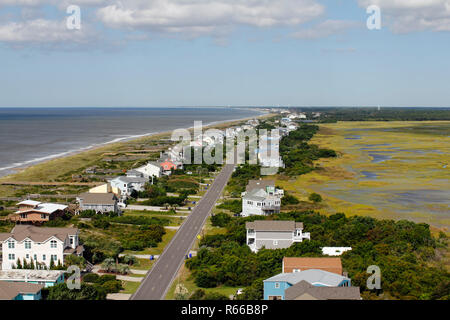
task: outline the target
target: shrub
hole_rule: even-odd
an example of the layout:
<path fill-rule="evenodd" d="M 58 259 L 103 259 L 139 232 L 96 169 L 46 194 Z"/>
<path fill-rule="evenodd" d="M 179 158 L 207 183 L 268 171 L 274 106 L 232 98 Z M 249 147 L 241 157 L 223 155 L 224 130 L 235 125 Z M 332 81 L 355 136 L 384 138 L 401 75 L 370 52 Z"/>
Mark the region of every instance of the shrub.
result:
<path fill-rule="evenodd" d="M 98 281 L 100 277 L 98 274 L 92 273 L 88 273 L 90 274 L 86 274 L 83 278 L 83 282 L 95 283 L 98 282 Z"/>
<path fill-rule="evenodd" d="M 224 227 L 231 221 L 231 217 L 228 214 L 224 213 L 220 213 L 213 215 L 211 218 L 211 222 L 213 226 L 220 227 Z"/>
<path fill-rule="evenodd" d="M 309 197 L 309 200 L 315 202 L 313 203 L 318 203 L 322 201 L 322 199 L 321 195 L 320 195 L 316 193 L 312 193 Z"/>

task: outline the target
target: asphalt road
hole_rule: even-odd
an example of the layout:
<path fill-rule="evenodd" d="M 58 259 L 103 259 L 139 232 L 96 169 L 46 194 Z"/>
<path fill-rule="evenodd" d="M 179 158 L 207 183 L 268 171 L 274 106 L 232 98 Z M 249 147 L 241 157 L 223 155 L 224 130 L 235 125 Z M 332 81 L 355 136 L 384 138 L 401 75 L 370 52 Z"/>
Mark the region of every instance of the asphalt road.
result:
<path fill-rule="evenodd" d="M 207 218 L 232 174 L 234 168 L 234 164 L 226 164 L 206 193 L 196 206 L 165 249 L 161 256 L 157 260 L 150 272 L 148 273 L 138 289 L 130 298 L 132 300 L 160 300 L 164 299 L 167 292 L 186 256 L 192 247 L 197 236 L 200 232 Z"/>

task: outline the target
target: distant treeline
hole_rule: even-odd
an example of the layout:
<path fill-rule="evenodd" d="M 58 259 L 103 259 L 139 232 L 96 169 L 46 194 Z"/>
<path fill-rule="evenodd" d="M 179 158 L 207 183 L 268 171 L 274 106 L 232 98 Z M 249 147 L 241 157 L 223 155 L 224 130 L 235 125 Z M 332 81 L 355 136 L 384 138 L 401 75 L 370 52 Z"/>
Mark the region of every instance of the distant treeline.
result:
<path fill-rule="evenodd" d="M 289 110 L 297 111 L 301 111 L 311 115 L 316 112 L 322 113 L 318 119 L 321 122 L 350 121 L 411 121 L 442 120 L 450 120 L 450 108 L 445 108 L 417 107 L 413 108 L 391 107 L 381 107 L 379 111 L 377 107 L 366 108 L 364 107 L 325 107 L 321 108 L 292 108 Z"/>

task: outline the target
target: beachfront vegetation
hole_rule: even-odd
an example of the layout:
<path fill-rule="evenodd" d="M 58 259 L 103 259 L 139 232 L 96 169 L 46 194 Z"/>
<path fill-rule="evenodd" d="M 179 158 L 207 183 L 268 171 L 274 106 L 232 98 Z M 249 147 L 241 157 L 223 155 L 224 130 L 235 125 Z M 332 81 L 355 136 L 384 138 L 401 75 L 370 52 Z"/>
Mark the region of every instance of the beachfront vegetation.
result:
<path fill-rule="evenodd" d="M 280 144 L 280 153 L 285 164 L 285 168 L 281 169 L 282 173 L 288 176 L 295 176 L 304 174 L 310 172 L 314 169 L 313 161 L 317 160 L 320 158 L 329 158 L 337 156 L 336 152 L 330 149 L 319 148 L 318 146 L 306 143 L 318 132 L 319 127 L 315 125 L 302 125 L 297 129 L 289 133 L 289 135 L 282 138 Z"/>
<path fill-rule="evenodd" d="M 191 271 L 197 286 L 203 288 L 213 288 L 221 285 L 232 286 L 246 286 L 242 299 L 262 298 L 262 280 L 281 272 L 281 264 L 283 256 L 322 256 L 321 246 L 351 246 L 353 250 L 342 255 L 343 266 L 352 280 L 352 285 L 361 287 L 362 295 L 365 299 L 450 299 L 450 273 L 442 266 L 438 265 L 438 250 L 446 248 L 448 239 L 444 236 L 436 238 L 431 235 L 429 226 L 425 224 L 418 224 L 408 221 L 377 220 L 369 217 L 347 217 L 343 214 L 337 214 L 327 217 L 311 211 L 274 214 L 270 217 L 233 218 L 227 225 L 225 234 L 206 235 L 200 242 L 200 249 L 197 256 L 187 261 L 186 265 Z M 253 254 L 245 243 L 246 237 L 245 222 L 256 219 L 275 219 L 300 221 L 304 223 L 306 231 L 310 232 L 312 240 L 294 244 L 290 248 L 273 250 L 262 249 Z M 366 286 L 367 278 L 371 275 L 366 272 L 369 265 L 376 265 L 380 267 L 382 275 L 382 290 L 370 291 Z"/>

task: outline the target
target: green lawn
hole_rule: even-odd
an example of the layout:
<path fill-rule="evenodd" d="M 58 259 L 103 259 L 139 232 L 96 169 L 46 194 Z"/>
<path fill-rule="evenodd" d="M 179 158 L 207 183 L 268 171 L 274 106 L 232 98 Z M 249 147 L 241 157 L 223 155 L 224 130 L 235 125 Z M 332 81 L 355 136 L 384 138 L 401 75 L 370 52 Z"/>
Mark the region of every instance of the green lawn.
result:
<path fill-rule="evenodd" d="M 139 282 L 123 281 L 122 280 L 122 285 L 124 289 L 125 290 L 120 291 L 120 293 L 131 294 L 133 294 L 138 288 L 140 284 Z"/>

